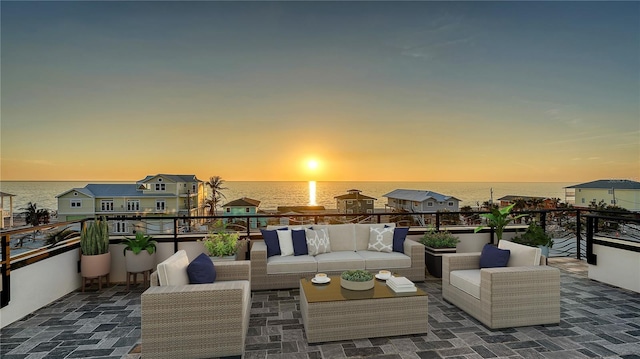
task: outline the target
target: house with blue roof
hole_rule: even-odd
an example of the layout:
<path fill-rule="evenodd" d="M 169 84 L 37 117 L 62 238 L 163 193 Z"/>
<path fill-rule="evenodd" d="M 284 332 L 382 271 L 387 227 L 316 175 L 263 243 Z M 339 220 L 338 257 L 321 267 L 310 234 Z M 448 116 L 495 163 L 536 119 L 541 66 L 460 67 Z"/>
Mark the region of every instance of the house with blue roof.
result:
<path fill-rule="evenodd" d="M 56 196 L 58 203 L 58 218 L 68 221 L 94 217 L 105 216 L 113 217 L 117 216 L 136 217 L 152 216 L 156 217 L 195 216 L 205 216 L 205 184 L 194 175 L 156 174 L 130 184 L 113 183 L 89 184 L 82 188 L 73 188 Z M 112 225 L 111 232 L 117 234 L 133 234 L 137 229 L 149 234 L 160 233 L 168 233 L 173 231 L 173 219 L 146 220 L 142 219 L 137 221 L 128 220 L 116 221 L 108 221 Z M 187 226 L 192 225 L 186 219 L 182 225 Z"/>
<path fill-rule="evenodd" d="M 452 196 L 440 194 L 432 191 L 405 189 L 397 189 L 382 196 L 387 197 L 388 202 L 385 206 L 390 209 L 398 211 L 415 212 L 442 212 L 444 211 L 455 212 L 459 211 L 459 206 L 460 200 Z"/>
<path fill-rule="evenodd" d="M 598 180 L 565 187 L 565 194 L 566 202 L 572 204 L 576 207 L 581 208 L 588 208 L 590 204 L 596 205 L 602 202 L 607 205 L 621 207 L 633 212 L 640 212 L 640 182 L 623 179 L 608 179 L 604 180 Z"/>

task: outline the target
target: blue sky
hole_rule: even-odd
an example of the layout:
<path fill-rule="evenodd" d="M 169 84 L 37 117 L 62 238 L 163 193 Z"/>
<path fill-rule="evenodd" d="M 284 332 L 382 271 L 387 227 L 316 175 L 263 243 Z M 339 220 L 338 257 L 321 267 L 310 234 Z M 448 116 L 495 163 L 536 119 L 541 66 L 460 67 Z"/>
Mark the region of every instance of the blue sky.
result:
<path fill-rule="evenodd" d="M 587 181 L 604 178 L 640 178 L 640 2 L 5 2 L 1 2 L 2 179 L 129 180 L 155 173 L 194 173 L 203 179 L 215 174 L 229 180 L 542 181 Z M 318 169 L 308 169 L 304 163 L 313 158 L 319 162 Z"/>

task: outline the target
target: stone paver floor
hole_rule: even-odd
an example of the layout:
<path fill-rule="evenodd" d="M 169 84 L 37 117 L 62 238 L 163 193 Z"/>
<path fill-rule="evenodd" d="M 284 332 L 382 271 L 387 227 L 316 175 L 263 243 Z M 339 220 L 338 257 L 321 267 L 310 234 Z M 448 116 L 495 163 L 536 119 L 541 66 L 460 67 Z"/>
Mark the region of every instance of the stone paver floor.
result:
<path fill-rule="evenodd" d="M 559 325 L 490 330 L 454 306 L 442 300 L 440 280 L 433 278 L 417 285 L 429 293 L 429 332 L 421 335 L 353 340 L 310 345 L 306 342 L 298 304 L 299 293 L 298 289 L 253 292 L 251 319 L 245 349 L 245 358 L 377 358 L 381 359 L 454 358 L 609 358 L 640 359 L 640 295 L 587 279 L 584 261 L 553 259 L 548 263 L 562 269 L 561 286 L 561 321 Z M 100 292 L 72 293 L 0 331 L 0 358 L 139 358 L 144 350 L 140 343 L 140 295 L 145 289 L 139 286 L 127 292 L 124 285 L 116 285 Z"/>

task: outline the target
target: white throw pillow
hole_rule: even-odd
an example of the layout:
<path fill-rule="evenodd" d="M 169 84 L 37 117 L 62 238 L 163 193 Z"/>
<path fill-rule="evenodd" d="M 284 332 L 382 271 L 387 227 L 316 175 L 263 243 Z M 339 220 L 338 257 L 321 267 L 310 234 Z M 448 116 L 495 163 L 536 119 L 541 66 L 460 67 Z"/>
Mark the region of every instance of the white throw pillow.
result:
<path fill-rule="evenodd" d="M 369 251 L 387 252 L 388 253 L 392 252 L 393 248 L 393 240 L 394 228 L 387 227 L 385 228 L 378 228 L 370 227 L 370 234 L 368 248 Z"/>
<path fill-rule="evenodd" d="M 160 286 L 188 285 L 190 283 L 187 272 L 187 268 L 189 264 L 189 260 L 185 250 L 180 250 L 158 265 L 157 264 L 158 278 Z"/>
<path fill-rule="evenodd" d="M 310 229 L 306 229 L 305 232 L 308 251 L 308 254 L 314 256 L 318 254 L 327 253 L 331 252 L 331 250 L 328 231 L 324 227 L 316 230 Z"/>
<path fill-rule="evenodd" d="M 281 254 L 281 256 L 289 256 L 294 254 L 294 250 L 291 230 L 277 230 L 278 238 Z"/>

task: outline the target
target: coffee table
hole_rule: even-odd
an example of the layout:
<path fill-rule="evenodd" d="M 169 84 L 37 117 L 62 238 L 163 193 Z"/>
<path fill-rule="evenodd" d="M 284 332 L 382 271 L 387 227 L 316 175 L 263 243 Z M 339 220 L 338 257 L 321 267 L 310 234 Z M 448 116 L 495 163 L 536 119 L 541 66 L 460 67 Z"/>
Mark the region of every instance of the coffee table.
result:
<path fill-rule="evenodd" d="M 308 343 L 324 342 L 351 339 L 382 337 L 423 333 L 428 333 L 428 295 L 418 287 L 417 292 L 405 293 L 396 293 L 388 287 L 384 281 L 376 280 L 373 289 L 362 291 L 354 291 L 345 289 L 340 286 L 340 276 L 331 276 L 331 282 L 326 284 L 315 284 L 311 282 L 311 278 L 303 278 L 300 282 L 300 308 Z"/>

